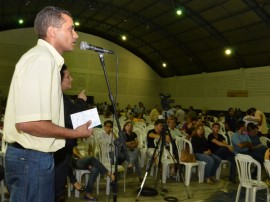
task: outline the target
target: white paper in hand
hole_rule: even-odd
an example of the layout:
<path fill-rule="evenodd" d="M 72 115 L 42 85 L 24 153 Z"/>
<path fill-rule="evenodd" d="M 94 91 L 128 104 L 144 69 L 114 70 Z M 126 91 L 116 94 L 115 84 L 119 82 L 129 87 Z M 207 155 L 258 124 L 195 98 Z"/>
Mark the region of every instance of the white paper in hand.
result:
<path fill-rule="evenodd" d="M 93 108 L 88 110 L 76 113 L 69 115 L 71 116 L 71 120 L 73 125 L 74 130 L 75 129 L 80 126 L 84 124 L 90 120 L 92 121 L 91 126 L 90 124 L 89 128 L 92 128 L 101 124 L 97 110 L 97 108 Z"/>

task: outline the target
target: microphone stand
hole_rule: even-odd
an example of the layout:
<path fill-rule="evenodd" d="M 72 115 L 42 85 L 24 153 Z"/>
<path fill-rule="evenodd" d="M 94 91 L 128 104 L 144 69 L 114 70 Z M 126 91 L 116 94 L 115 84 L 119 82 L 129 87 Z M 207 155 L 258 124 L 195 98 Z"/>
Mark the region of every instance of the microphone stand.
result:
<path fill-rule="evenodd" d="M 113 195 L 113 202 L 117 202 L 117 194 L 118 188 L 117 184 L 118 172 L 118 156 L 119 148 L 121 148 L 124 150 L 125 156 L 127 161 L 129 161 L 129 158 L 126 146 L 126 142 L 124 137 L 124 133 L 122 129 L 121 131 L 121 128 L 118 116 L 117 114 L 115 102 L 112 93 L 109 82 L 106 70 L 104 57 L 104 53 L 97 51 L 101 64 L 104 74 L 109 94 L 109 98 L 111 102 L 113 109 L 114 114 L 117 125 L 119 131 L 118 138 L 114 140 L 115 149 L 115 153 L 116 159 L 114 163 L 115 163 L 115 171 L 114 176 L 115 174 L 115 180 L 112 182 L 111 183 Z"/>

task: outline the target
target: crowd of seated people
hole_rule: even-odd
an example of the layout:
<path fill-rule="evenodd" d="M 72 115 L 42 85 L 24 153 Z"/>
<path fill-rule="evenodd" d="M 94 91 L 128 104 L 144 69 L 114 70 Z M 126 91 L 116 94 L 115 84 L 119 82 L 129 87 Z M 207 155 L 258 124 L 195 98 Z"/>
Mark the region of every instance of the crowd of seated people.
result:
<path fill-rule="evenodd" d="M 169 118 L 167 121 L 168 126 L 171 136 L 166 135 L 165 140 L 168 144 L 177 137 L 189 138 L 192 144 L 194 153 L 197 160 L 204 161 L 206 162 L 205 173 L 205 179 L 206 183 L 213 184 L 218 181 L 215 179 L 216 172 L 220 165 L 222 159 L 230 161 L 230 171 L 229 180 L 234 183 L 236 182 L 236 167 L 234 158 L 237 153 L 242 153 L 250 155 L 261 163 L 264 163 L 264 156 L 266 151 L 266 147 L 262 146 L 258 138 L 260 133 L 255 125 L 249 124 L 247 128 L 244 121 L 240 121 L 236 122 L 236 129 L 237 129 L 232 138 L 233 147 L 227 143 L 223 135 L 219 134 L 220 130 L 220 125 L 217 121 L 211 124 L 212 129 L 212 133 L 205 137 L 204 132 L 204 121 L 202 117 L 195 117 L 190 122 L 190 127 L 185 128 L 185 133 L 176 125 L 176 118 Z M 131 160 L 127 162 L 128 170 L 133 170 L 133 166 L 140 181 L 142 180 L 142 171 L 139 165 L 139 151 L 137 148 L 138 144 L 137 135 L 132 131 L 134 122 L 127 121 L 123 127 L 123 131 L 125 132 L 127 149 Z M 160 136 L 165 123 L 163 119 L 157 119 L 154 124 L 154 129 L 149 130 L 147 133 L 147 139 L 148 155 L 152 156 L 154 152 L 155 146 Z M 104 131 L 108 131 L 99 137 L 103 140 L 107 138 L 110 139 L 118 136 L 112 132 L 113 124 L 112 120 L 104 123 Z M 237 135 L 244 135 L 246 141 L 241 143 L 237 142 Z M 239 152 L 239 148 L 248 148 L 247 150 Z M 171 172 L 175 172 L 175 165 L 171 168 Z"/>
<path fill-rule="evenodd" d="M 264 159 L 264 155 L 268 148 L 260 143 L 259 137 L 262 136 L 270 137 L 268 133 L 267 119 L 264 113 L 257 109 L 252 107 L 245 113 L 230 107 L 225 114 L 222 113 L 215 117 L 208 114 L 199 114 L 192 106 L 184 110 L 179 104 L 171 107 L 167 122 L 172 140 L 178 137 L 182 137 L 186 138 L 192 142 L 195 156 L 198 160 L 207 162 L 205 172 L 205 178 L 207 183 L 211 183 L 216 181 L 215 177 L 215 173 L 220 164 L 221 159 L 230 161 L 230 171 L 229 180 L 235 182 L 236 171 L 234 158 L 236 154 L 241 153 L 250 155 L 263 165 Z M 154 129 L 148 132 L 147 136 L 148 150 L 148 155 L 152 155 L 155 144 L 154 140 L 159 138 L 162 126 L 164 126 L 164 122 L 161 123 L 159 118 L 164 114 L 162 108 L 157 105 L 151 109 L 147 110 L 142 102 L 138 102 L 138 105 L 127 105 L 125 109 L 121 110 L 117 104 L 117 112 L 120 117 L 125 116 L 126 124 L 121 126 L 125 132 L 128 152 L 131 157 L 128 167 L 129 169 L 135 167 L 136 174 L 141 181 L 142 177 L 142 171 L 139 166 L 139 150 L 137 149 L 138 141 L 131 128 L 138 122 L 145 122 L 148 124 L 155 124 Z M 113 121 L 103 123 L 104 133 L 98 137 L 103 140 L 106 139 L 111 140 L 117 138 L 117 134 L 113 133 Z M 109 119 L 113 114 L 112 106 L 106 102 L 96 104 L 99 114 L 106 115 Z M 206 137 L 204 133 L 204 126 L 208 127 L 213 131 Z M 122 163 L 126 160 L 123 159 L 118 161 Z M 171 139 L 166 137 L 166 141 L 171 141 Z M 146 115 L 150 117 L 147 120 L 145 117 Z M 224 125 L 224 131 L 221 130 Z"/>

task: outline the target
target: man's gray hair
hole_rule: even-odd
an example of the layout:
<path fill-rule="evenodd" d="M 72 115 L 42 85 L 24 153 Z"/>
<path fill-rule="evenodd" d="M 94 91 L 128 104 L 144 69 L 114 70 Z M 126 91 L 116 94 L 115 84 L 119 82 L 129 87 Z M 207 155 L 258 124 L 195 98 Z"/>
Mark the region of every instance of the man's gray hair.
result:
<path fill-rule="evenodd" d="M 34 22 L 34 27 L 35 31 L 38 36 L 38 38 L 44 39 L 47 35 L 47 31 L 49 26 L 51 26 L 60 28 L 65 22 L 65 21 L 62 16 L 62 14 L 65 14 L 70 16 L 71 18 L 71 14 L 67 11 L 58 7 L 48 6 L 41 10 L 37 15 Z"/>

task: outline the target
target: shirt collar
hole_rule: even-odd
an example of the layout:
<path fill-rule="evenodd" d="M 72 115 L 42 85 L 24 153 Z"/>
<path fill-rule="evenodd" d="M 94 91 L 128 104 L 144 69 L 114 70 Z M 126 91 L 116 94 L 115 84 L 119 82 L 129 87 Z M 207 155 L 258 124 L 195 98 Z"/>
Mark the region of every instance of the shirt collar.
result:
<path fill-rule="evenodd" d="M 46 41 L 42 39 L 38 39 L 37 45 L 38 44 L 40 46 L 46 47 L 51 53 L 54 58 L 59 69 L 60 71 L 62 67 L 62 66 L 64 63 L 64 59 L 51 44 Z"/>

